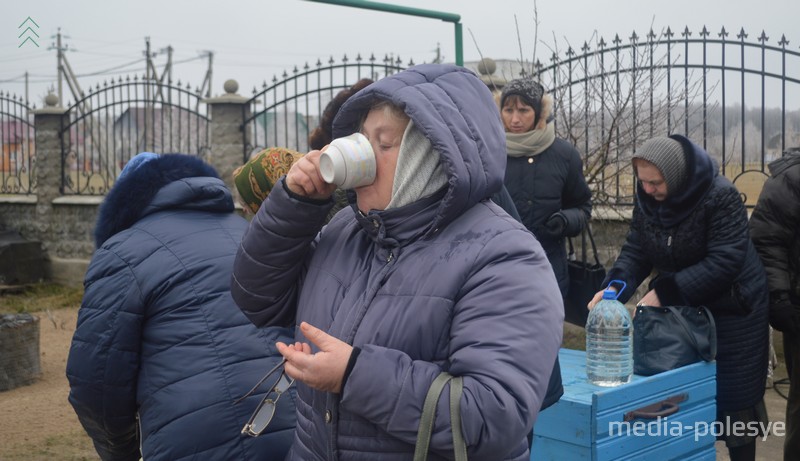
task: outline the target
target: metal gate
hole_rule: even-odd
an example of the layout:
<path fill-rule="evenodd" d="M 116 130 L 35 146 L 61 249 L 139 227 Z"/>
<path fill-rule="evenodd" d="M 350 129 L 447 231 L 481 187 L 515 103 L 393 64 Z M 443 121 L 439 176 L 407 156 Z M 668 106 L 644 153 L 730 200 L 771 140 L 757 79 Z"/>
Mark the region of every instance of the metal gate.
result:
<path fill-rule="evenodd" d="M 112 186 L 120 171 L 131 157 L 141 152 L 193 154 L 207 160 L 209 141 L 207 106 L 200 103 L 202 98 L 198 90 L 192 91 L 190 86 L 164 84 L 136 76 L 98 85 L 74 104 L 69 106 L 69 123 L 61 130 L 62 154 L 62 181 L 61 192 L 66 195 L 104 195 Z"/>
<path fill-rule="evenodd" d="M 531 71 L 555 95 L 558 133 L 575 144 L 585 155 L 585 174 L 594 191 L 596 204 L 623 205 L 632 203 L 633 186 L 630 156 L 640 144 L 653 135 L 681 133 L 701 145 L 720 163 L 722 172 L 736 184 L 749 206 L 753 205 L 767 176 L 766 164 L 779 156 L 788 147 L 800 144 L 800 52 L 791 50 L 784 35 L 772 46 L 764 31 L 753 41 L 742 28 L 733 38 L 725 29 L 714 35 L 704 27 L 696 36 L 687 28 L 677 35 L 668 28 L 661 35 L 650 31 L 642 40 L 635 32 L 625 41 L 617 35 L 609 44 L 600 37 L 593 46 L 585 41 L 579 52 L 569 46 L 563 51 L 556 49 L 546 66 L 537 61 Z"/>
<path fill-rule="evenodd" d="M 275 75 L 270 86 L 265 81 L 260 91 L 253 89 L 254 96 L 250 100 L 248 105 L 253 114 L 245 117 L 242 130 L 244 138 L 244 161 L 248 160 L 250 155 L 267 147 L 281 146 L 303 152 L 308 152 L 308 136 L 318 124 L 321 115 L 327 103 L 341 90 L 349 87 L 362 78 L 379 79 L 397 72 L 405 68 L 400 58 L 385 57 L 381 61 L 372 56 L 365 60 L 359 55 L 352 61 L 345 56 L 338 63 L 331 57 L 325 65 L 319 60 L 313 67 L 306 63 L 301 70 L 296 67 L 290 73 L 284 72 L 280 81 Z M 410 61 L 407 66 L 415 64 Z"/>
<path fill-rule="evenodd" d="M 30 113 L 30 108 L 21 98 L 0 92 L 0 194 L 35 194 L 36 190 L 35 161 L 35 140 L 34 127 Z"/>

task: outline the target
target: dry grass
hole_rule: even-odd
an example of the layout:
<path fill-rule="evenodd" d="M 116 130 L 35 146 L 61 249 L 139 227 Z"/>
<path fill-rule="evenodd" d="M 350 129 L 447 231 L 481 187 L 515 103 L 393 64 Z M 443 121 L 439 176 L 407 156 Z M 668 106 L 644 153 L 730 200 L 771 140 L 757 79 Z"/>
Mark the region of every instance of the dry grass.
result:
<path fill-rule="evenodd" d="M 755 206 L 764 184 L 768 177 L 764 174 L 760 172 L 750 171 L 740 175 L 737 178 L 737 175 L 726 171 L 726 176 L 733 181 L 737 188 L 742 193 L 746 206 Z"/>
<path fill-rule="evenodd" d="M 59 285 L 42 283 L 31 285 L 3 292 L 0 298 L 0 314 L 28 312 L 32 313 L 68 307 L 79 307 L 83 294 L 83 287 L 67 287 Z"/>

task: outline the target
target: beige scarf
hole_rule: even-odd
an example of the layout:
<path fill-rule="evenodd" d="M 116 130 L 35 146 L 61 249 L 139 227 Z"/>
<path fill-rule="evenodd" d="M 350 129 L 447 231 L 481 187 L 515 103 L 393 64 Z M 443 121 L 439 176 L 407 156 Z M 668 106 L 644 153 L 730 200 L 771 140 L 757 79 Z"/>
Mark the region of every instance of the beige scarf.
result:
<path fill-rule="evenodd" d="M 542 152 L 552 145 L 555 139 L 554 123 L 547 123 L 545 130 L 533 130 L 523 133 L 506 133 L 507 155 L 513 157 L 533 156 Z"/>

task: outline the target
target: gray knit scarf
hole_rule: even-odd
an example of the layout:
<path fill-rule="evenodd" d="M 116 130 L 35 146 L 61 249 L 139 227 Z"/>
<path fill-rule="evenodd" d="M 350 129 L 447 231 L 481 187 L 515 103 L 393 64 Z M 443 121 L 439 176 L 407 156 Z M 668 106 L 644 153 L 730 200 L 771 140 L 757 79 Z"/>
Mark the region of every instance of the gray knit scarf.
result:
<path fill-rule="evenodd" d="M 555 140 L 554 124 L 550 121 L 543 130 L 533 130 L 523 133 L 506 133 L 507 155 L 513 157 L 520 157 L 537 155 L 545 150 L 552 145 Z"/>
<path fill-rule="evenodd" d="M 403 136 L 398 156 L 391 199 L 386 209 L 398 208 L 434 194 L 447 183 L 447 177 L 441 165 L 439 152 L 432 148 L 430 140 L 426 138 L 422 132 L 416 128 L 413 121 L 409 121 Z"/>

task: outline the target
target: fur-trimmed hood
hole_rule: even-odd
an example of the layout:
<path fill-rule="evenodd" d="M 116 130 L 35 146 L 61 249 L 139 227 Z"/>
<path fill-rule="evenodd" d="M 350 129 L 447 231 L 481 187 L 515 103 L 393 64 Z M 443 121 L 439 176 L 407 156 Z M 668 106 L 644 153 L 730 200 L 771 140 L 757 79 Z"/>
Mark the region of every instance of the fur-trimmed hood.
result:
<path fill-rule="evenodd" d="M 552 123 L 554 114 L 553 112 L 554 103 L 552 95 L 548 94 L 544 94 L 542 98 L 542 105 L 541 112 L 537 125 L 534 129 L 544 130 L 548 123 Z"/>
<path fill-rule="evenodd" d="M 97 249 L 110 237 L 131 227 L 144 216 L 164 209 L 204 209 L 212 211 L 229 212 L 234 209 L 231 193 L 212 167 L 195 156 L 180 154 L 166 154 L 143 163 L 115 183 L 100 207 L 94 234 Z"/>

